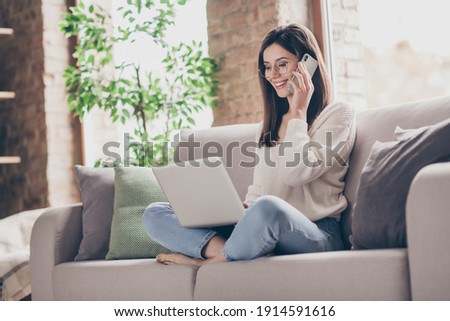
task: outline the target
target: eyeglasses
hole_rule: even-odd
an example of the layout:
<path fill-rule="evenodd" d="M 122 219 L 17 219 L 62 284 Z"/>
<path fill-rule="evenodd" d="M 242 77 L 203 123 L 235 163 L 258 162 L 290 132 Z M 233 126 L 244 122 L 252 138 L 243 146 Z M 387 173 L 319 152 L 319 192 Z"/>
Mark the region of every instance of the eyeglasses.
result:
<path fill-rule="evenodd" d="M 281 75 L 283 75 L 288 72 L 289 68 L 290 62 L 286 60 L 279 60 L 275 65 L 273 69 L 278 73 Z M 259 71 L 264 78 L 267 78 L 272 71 L 272 67 L 268 65 L 265 65 L 259 69 Z"/>

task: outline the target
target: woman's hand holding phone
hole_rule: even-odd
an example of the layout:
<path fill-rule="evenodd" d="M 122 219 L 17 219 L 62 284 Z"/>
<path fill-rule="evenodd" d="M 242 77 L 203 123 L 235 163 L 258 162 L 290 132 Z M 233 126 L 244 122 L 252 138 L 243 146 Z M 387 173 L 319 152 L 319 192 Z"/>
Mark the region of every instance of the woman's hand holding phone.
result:
<path fill-rule="evenodd" d="M 289 90 L 293 96 L 290 103 L 290 109 L 289 116 L 293 118 L 300 118 L 306 121 L 307 109 L 309 105 L 312 95 L 314 91 L 314 86 L 312 82 L 312 77 L 317 67 L 317 62 L 310 55 L 305 55 L 302 59 L 298 64 L 298 69 L 293 72 L 293 76 L 289 82 Z"/>
<path fill-rule="evenodd" d="M 290 106 L 290 116 L 294 118 L 300 118 L 306 120 L 307 109 L 313 93 L 314 91 L 314 87 L 310 76 L 306 70 L 305 66 L 301 63 L 299 63 L 299 67 L 293 74 L 293 78 L 289 82 L 293 89 L 293 95 Z"/>

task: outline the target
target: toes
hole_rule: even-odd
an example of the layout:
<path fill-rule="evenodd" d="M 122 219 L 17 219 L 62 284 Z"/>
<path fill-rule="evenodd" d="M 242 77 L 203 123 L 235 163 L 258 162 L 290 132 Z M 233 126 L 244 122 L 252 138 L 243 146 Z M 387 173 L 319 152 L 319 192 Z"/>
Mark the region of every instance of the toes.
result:
<path fill-rule="evenodd" d="M 167 265 L 178 264 L 191 265 L 195 265 L 200 266 L 202 262 L 202 260 L 198 260 L 179 253 L 174 253 L 170 254 L 158 254 L 156 257 L 156 261 L 163 264 Z"/>
<path fill-rule="evenodd" d="M 167 264 L 168 263 L 168 259 L 170 259 L 164 254 L 158 254 L 156 257 L 156 261 L 159 263 Z"/>

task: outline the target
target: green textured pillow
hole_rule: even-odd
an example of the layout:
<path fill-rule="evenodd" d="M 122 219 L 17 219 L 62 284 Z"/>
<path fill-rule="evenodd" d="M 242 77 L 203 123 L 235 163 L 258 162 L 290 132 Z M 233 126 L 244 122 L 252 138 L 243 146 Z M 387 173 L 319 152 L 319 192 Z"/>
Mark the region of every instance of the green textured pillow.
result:
<path fill-rule="evenodd" d="M 166 201 L 165 195 L 161 189 L 155 177 L 151 168 L 139 167 L 115 167 L 115 178 L 114 211 L 112 221 L 109 251 L 106 257 L 107 260 L 120 259 L 145 258 L 154 257 L 160 253 L 170 253 L 170 251 L 150 238 L 142 226 L 141 219 L 145 209 L 150 203 L 161 201 Z"/>

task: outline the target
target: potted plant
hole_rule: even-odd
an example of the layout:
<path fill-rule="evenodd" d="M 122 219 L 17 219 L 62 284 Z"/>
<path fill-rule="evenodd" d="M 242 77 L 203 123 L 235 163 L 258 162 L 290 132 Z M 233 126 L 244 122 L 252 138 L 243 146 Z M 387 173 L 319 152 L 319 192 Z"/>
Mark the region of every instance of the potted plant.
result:
<path fill-rule="evenodd" d="M 64 74 L 68 96 L 69 108 L 81 119 L 94 108 L 100 108 L 108 113 L 112 122 L 132 123 L 136 124 L 134 131 L 129 138 L 140 143 L 129 145 L 130 160 L 125 159 L 126 163 L 138 166 L 153 166 L 167 163 L 173 154 L 173 148 L 168 143 L 174 133 L 183 128 L 188 128 L 196 123 L 193 116 L 198 111 L 215 107 L 217 82 L 213 77 L 217 68 L 215 62 L 205 54 L 202 43 L 194 40 L 190 43 L 181 43 L 169 46 L 165 40 L 165 32 L 169 26 L 174 24 L 175 5 L 184 5 L 186 1 L 163 0 L 159 2 L 134 0 L 129 0 L 122 6 L 117 9 L 123 19 L 128 23 L 124 26 L 116 26 L 115 33 L 107 31 L 111 29 L 111 15 L 99 5 L 86 5 L 82 0 L 65 15 L 60 27 L 65 36 L 76 36 L 78 41 L 73 55 L 76 60 L 75 66 L 68 66 Z M 117 71 L 113 77 L 104 71 L 113 64 L 112 52 L 114 44 L 125 41 L 134 41 L 138 34 L 148 37 L 167 54 L 161 63 L 165 71 L 164 76 L 158 76 L 151 72 L 143 72 L 140 66 L 135 64 L 122 64 L 114 66 Z M 157 119 L 165 124 L 160 132 L 154 133 L 154 123 Z M 104 160 L 98 160 L 97 165 L 105 165 Z M 132 69 L 132 76 L 125 76 Z"/>

